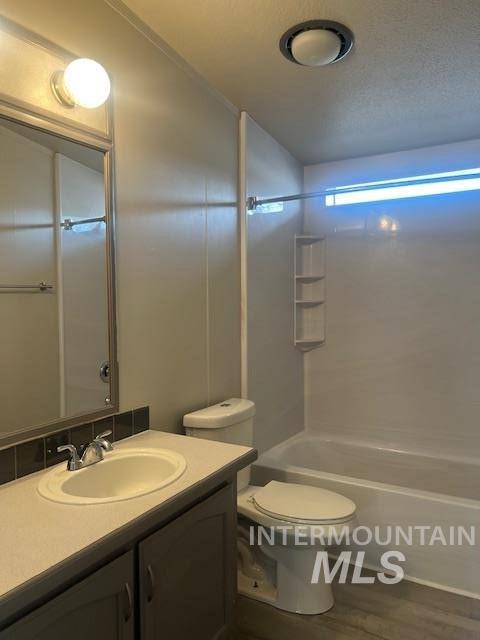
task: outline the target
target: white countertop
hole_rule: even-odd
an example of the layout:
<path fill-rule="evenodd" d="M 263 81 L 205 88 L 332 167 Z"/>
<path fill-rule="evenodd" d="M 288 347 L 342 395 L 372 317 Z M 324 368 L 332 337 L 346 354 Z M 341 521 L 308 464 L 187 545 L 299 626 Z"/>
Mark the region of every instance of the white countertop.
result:
<path fill-rule="evenodd" d="M 5 597 L 9 592 L 36 577 L 118 529 L 187 490 L 252 451 L 249 447 L 238 446 L 156 431 L 147 431 L 117 443 L 115 447 L 123 450 L 132 447 L 156 447 L 173 450 L 182 454 L 187 459 L 187 468 L 183 475 L 172 484 L 147 495 L 124 501 L 92 505 L 71 505 L 52 502 L 39 495 L 37 488 L 40 477 L 51 470 L 39 472 L 0 487 L 0 598 Z"/>

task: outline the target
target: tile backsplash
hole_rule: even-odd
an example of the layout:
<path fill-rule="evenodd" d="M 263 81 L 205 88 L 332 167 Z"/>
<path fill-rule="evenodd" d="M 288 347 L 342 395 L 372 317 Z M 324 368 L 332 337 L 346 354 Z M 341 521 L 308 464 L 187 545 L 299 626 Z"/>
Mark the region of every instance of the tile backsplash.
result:
<path fill-rule="evenodd" d="M 112 430 L 111 440 L 118 441 L 149 429 L 149 407 L 147 406 L 118 414 L 92 422 L 62 430 L 44 437 L 34 439 L 0 450 L 0 485 L 54 465 L 68 459 L 68 452 L 57 453 L 57 447 L 66 444 L 75 444 L 81 456 L 83 448 L 102 432 Z"/>
<path fill-rule="evenodd" d="M 0 485 L 10 481 L 15 478 L 15 451 L 14 447 L 13 447 L 0 451 Z"/>

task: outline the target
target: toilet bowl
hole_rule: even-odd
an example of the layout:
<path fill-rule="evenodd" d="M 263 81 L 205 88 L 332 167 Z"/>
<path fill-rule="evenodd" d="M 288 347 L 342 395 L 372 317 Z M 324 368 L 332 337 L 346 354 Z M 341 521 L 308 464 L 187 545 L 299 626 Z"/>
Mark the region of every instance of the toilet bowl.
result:
<path fill-rule="evenodd" d="M 262 487 L 250 485 L 250 467 L 239 473 L 237 478 L 239 527 L 238 532 L 238 584 L 239 592 L 249 597 L 266 602 L 282 610 L 306 614 L 320 614 L 331 608 L 334 602 L 331 588 L 322 572 L 312 584 L 312 578 L 318 552 L 326 552 L 331 539 L 337 540 L 342 530 L 351 526 L 355 518 L 355 504 L 344 496 L 318 487 L 273 481 Z M 184 415 L 185 432 L 189 436 L 248 446 L 253 445 L 253 418 L 255 414 L 255 404 L 249 400 L 233 398 L 216 405 Z"/>
<path fill-rule="evenodd" d="M 312 577 L 318 552 L 327 551 L 329 540 L 339 540 L 342 530 L 353 525 L 355 518 L 355 503 L 339 494 L 316 487 L 272 481 L 264 487 L 248 486 L 239 492 L 237 500 L 238 512 L 241 521 L 240 538 L 245 539 L 248 530 L 248 542 L 253 550 L 249 556 L 245 555 L 240 559 L 238 585 L 240 593 L 268 603 L 282 610 L 306 614 L 318 614 L 328 611 L 334 604 L 331 585 L 327 583 L 323 574 L 319 575 L 318 581 L 312 584 Z"/>

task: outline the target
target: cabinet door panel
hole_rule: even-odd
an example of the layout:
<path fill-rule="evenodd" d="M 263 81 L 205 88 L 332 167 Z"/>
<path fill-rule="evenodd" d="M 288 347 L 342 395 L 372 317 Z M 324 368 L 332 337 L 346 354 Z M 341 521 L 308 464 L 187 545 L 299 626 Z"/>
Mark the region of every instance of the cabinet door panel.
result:
<path fill-rule="evenodd" d="M 236 586 L 236 497 L 233 486 L 229 485 L 175 520 L 140 544 L 140 588 L 142 640 L 193 640 L 211 640 L 227 630 L 230 622 Z"/>
<path fill-rule="evenodd" d="M 134 640 L 134 613 L 133 588 L 134 582 L 133 553 L 129 552 L 96 572 L 0 633 L 0 640 Z"/>

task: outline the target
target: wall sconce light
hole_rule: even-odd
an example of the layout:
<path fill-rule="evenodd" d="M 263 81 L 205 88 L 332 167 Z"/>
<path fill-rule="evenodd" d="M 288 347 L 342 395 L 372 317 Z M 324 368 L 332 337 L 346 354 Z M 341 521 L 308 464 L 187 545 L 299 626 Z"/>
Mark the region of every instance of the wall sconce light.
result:
<path fill-rule="evenodd" d="M 58 71 L 52 76 L 51 85 L 53 93 L 59 102 L 63 105 L 69 107 L 79 106 L 90 109 L 96 108 L 105 103 L 109 96 L 111 87 L 109 76 L 105 70 L 100 64 L 93 60 L 85 58 L 79 58 L 70 63 L 64 71 Z"/>

